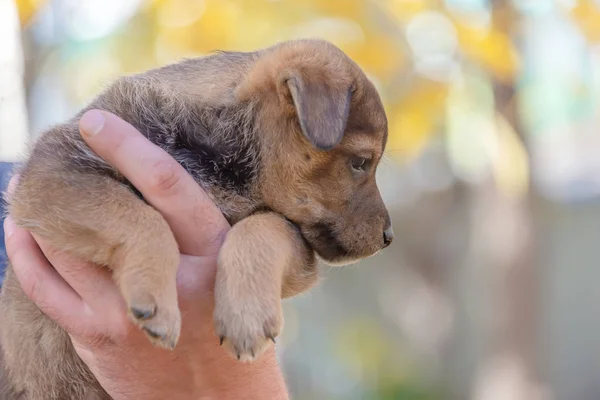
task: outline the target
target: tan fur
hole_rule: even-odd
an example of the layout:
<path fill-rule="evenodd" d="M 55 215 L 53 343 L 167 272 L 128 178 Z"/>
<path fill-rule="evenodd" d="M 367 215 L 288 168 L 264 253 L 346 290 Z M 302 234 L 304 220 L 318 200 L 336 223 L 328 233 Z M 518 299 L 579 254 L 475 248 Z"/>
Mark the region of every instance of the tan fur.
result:
<path fill-rule="evenodd" d="M 280 334 L 283 322 L 280 299 L 302 292 L 316 283 L 317 278 L 314 255 L 307 248 L 297 230 L 288 222 L 275 213 L 260 213 L 246 218 L 235 225 L 227 237 L 220 252 L 215 294 L 216 302 L 215 317 L 215 326 L 217 335 L 225 339 L 225 344 L 239 360 L 252 360 L 272 340 Z"/>
<path fill-rule="evenodd" d="M 178 160 L 207 192 L 233 225 L 220 251 L 215 290 L 215 331 L 235 358 L 252 361 L 282 331 L 281 299 L 306 291 L 317 282 L 316 256 L 334 264 L 350 262 L 372 255 L 390 243 L 383 238 L 392 227 L 375 181 L 375 171 L 387 140 L 387 122 L 379 96 L 359 67 L 332 44 L 314 39 L 282 43 L 253 53 L 222 53 L 202 59 L 189 60 L 117 81 L 85 109 L 98 108 L 118 114 Z M 110 268 L 130 310 L 130 318 L 159 347 L 174 348 L 181 326 L 174 279 L 180 255 L 173 234 L 161 215 L 139 198 L 125 178 L 91 151 L 79 136 L 77 122 L 84 110 L 75 118 L 46 132 L 35 144 L 10 203 L 10 212 L 17 223 L 44 238 L 59 249 Z M 108 398 L 75 353 L 65 332 L 42 314 L 23 294 L 10 268 L 0 298 L 0 336 L 5 366 L 6 398 L 47 399 L 94 399 Z M 169 187 L 172 177 L 167 170 L 155 185 Z M 360 157 L 368 159 L 363 170 L 352 167 Z"/>

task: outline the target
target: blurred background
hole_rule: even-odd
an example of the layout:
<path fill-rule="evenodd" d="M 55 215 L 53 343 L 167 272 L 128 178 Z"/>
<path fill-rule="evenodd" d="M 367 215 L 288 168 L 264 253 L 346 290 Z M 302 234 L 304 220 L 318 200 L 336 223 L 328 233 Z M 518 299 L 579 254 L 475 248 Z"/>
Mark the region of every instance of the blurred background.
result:
<path fill-rule="evenodd" d="M 380 188 L 393 216 L 397 241 L 385 252 L 356 266 L 324 270 L 324 281 L 315 291 L 285 303 L 286 328 L 277 348 L 294 400 L 378 399 L 385 400 L 591 400 L 600 398 L 600 321 L 594 310 L 600 303 L 600 51 L 600 0 L 277 0 L 0 0 L 0 161 L 18 161 L 28 141 L 53 124 L 67 119 L 115 78 L 218 49 L 249 51 L 291 38 L 318 37 L 332 41 L 358 62 L 380 90 L 389 118 L 390 136 L 386 157 L 377 174 Z"/>

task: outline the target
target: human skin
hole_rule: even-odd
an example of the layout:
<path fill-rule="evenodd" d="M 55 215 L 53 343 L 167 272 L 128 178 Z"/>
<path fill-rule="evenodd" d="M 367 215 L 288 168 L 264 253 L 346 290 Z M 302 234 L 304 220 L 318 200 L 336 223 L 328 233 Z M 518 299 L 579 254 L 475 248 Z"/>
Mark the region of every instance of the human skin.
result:
<path fill-rule="evenodd" d="M 219 248 L 230 226 L 213 202 L 186 171 L 165 152 L 145 139 L 135 128 L 115 116 L 103 119 L 91 110 L 80 121 L 81 136 L 96 153 L 120 171 L 167 220 L 178 242 L 181 253 L 181 262 L 177 273 L 179 304 L 182 314 L 182 332 L 174 352 L 153 347 L 144 335 L 129 321 L 124 301 L 107 270 L 73 258 L 51 247 L 43 240 L 16 226 L 10 215 L 5 221 L 6 250 L 16 276 L 28 297 L 47 315 L 68 332 L 78 354 L 90 369 L 104 389 L 115 399 L 235 399 L 244 398 L 277 400 L 288 398 L 284 380 L 272 347 L 258 360 L 250 364 L 241 363 L 231 358 L 219 345 L 219 340 L 214 333 L 212 319 L 214 304 L 213 288 Z"/>

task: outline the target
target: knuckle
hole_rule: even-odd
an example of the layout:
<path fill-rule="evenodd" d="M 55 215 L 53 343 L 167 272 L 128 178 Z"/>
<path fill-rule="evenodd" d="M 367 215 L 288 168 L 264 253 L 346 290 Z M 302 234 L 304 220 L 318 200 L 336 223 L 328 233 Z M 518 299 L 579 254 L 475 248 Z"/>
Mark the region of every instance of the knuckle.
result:
<path fill-rule="evenodd" d="M 181 179 L 180 175 L 174 160 L 162 160 L 155 163 L 151 168 L 150 177 L 151 180 L 150 185 L 153 190 L 160 193 L 173 193 Z"/>

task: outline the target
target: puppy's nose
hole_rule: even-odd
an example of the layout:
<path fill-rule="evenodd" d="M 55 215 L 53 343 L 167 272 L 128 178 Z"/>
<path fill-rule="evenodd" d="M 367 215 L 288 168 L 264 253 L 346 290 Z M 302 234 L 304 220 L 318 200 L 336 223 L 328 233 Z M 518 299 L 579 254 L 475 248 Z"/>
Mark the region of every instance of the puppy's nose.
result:
<path fill-rule="evenodd" d="M 383 233 L 384 244 L 384 248 L 389 246 L 392 242 L 394 238 L 394 234 L 391 224 Z"/>

